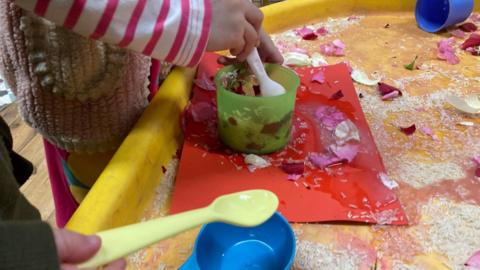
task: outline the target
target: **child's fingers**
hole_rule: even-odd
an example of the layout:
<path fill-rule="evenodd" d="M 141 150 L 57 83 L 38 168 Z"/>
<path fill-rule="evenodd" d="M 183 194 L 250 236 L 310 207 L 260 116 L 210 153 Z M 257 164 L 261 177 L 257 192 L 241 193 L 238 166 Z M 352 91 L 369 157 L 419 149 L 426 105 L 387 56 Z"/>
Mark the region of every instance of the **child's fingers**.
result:
<path fill-rule="evenodd" d="M 264 16 L 260 9 L 257 8 L 254 4 L 250 3 L 249 4 L 245 13 L 245 17 L 247 20 L 254 28 L 257 32 L 260 30 L 263 20 Z"/>
<path fill-rule="evenodd" d="M 251 25 L 247 24 L 244 34 L 245 45 L 241 53 L 237 55 L 237 59 L 240 61 L 245 61 L 248 55 L 256 45 L 257 44 L 258 36 L 257 31 Z"/>

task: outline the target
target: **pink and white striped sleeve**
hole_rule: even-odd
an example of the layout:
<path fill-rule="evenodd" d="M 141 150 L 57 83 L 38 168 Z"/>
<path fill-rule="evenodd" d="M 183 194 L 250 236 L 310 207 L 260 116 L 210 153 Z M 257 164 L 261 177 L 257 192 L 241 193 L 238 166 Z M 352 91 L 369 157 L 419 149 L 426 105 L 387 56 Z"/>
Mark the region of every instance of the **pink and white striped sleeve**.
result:
<path fill-rule="evenodd" d="M 206 48 L 211 20 L 211 5 L 210 0 L 15 0 L 15 3 L 19 6 L 81 35 L 134 50 L 157 59 L 183 66 L 193 67 L 197 64 Z"/>

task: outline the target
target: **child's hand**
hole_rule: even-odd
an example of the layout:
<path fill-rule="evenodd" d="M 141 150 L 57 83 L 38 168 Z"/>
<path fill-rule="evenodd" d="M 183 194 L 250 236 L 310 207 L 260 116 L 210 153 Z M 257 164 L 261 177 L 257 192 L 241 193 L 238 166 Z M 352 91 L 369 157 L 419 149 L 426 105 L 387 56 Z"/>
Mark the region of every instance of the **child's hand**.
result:
<path fill-rule="evenodd" d="M 248 0 L 212 0 L 212 19 L 209 40 L 207 46 L 207 51 L 211 51 L 230 50 L 231 54 L 237 56 L 238 61 L 244 61 L 252 49 L 258 44 L 260 28 L 263 20 L 263 14 L 257 7 Z"/>
<path fill-rule="evenodd" d="M 99 249 L 101 245 L 101 239 L 97 236 L 87 236 L 61 229 L 53 229 L 54 236 L 61 269 L 64 270 L 72 270 L 79 269 L 75 266 L 77 263 L 81 263 L 92 257 Z M 103 269 L 116 270 L 121 270 L 126 268 L 126 261 L 122 259 L 113 262 L 103 268 Z"/>
<path fill-rule="evenodd" d="M 282 64 L 284 60 L 283 57 L 269 36 L 264 30 L 260 30 L 260 44 L 258 47 L 259 54 L 263 62 L 270 63 Z M 225 65 L 232 64 L 238 62 L 238 59 L 234 58 L 230 58 L 222 56 L 218 60 L 219 63 Z"/>

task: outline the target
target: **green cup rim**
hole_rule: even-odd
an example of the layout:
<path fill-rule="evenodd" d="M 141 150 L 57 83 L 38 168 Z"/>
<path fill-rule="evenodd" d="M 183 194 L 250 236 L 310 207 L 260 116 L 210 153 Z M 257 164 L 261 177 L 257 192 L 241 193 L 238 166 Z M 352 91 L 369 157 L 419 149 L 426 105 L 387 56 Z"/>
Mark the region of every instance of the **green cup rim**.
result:
<path fill-rule="evenodd" d="M 296 85 L 297 85 L 293 91 L 288 91 L 284 94 L 276 96 L 265 97 L 261 96 L 251 96 L 241 95 L 228 90 L 222 85 L 221 78 L 222 75 L 228 71 L 226 70 L 232 69 L 235 65 L 228 65 L 219 70 L 215 76 L 216 91 L 220 91 L 225 92 L 232 97 L 239 98 L 247 100 L 256 100 L 260 99 L 267 100 L 271 100 L 283 98 L 287 95 L 291 95 L 292 92 L 295 94 L 300 84 L 300 79 L 298 75 L 294 71 L 289 68 L 282 65 L 276 64 L 266 63 L 265 66 L 268 67 L 270 66 L 279 68 L 284 70 L 292 74 Z"/>

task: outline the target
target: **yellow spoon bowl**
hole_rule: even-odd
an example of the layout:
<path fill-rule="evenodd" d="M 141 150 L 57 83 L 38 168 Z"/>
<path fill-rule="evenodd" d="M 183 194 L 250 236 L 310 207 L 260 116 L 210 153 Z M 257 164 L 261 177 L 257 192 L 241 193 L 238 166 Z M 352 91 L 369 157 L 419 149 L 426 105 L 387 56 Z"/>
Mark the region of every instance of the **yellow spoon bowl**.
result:
<path fill-rule="evenodd" d="M 266 190 L 251 190 L 225 195 L 219 197 L 207 207 L 194 210 L 162 218 L 154 219 L 146 222 L 134 224 L 97 233 L 102 240 L 102 244 L 100 249 L 95 256 L 86 262 L 80 265 L 80 268 L 88 268 L 101 266 L 157 242 L 203 224 L 214 222 L 222 222 L 242 227 L 253 227 L 261 224 L 270 218 L 274 213 L 278 206 L 278 197 L 273 193 Z"/>

